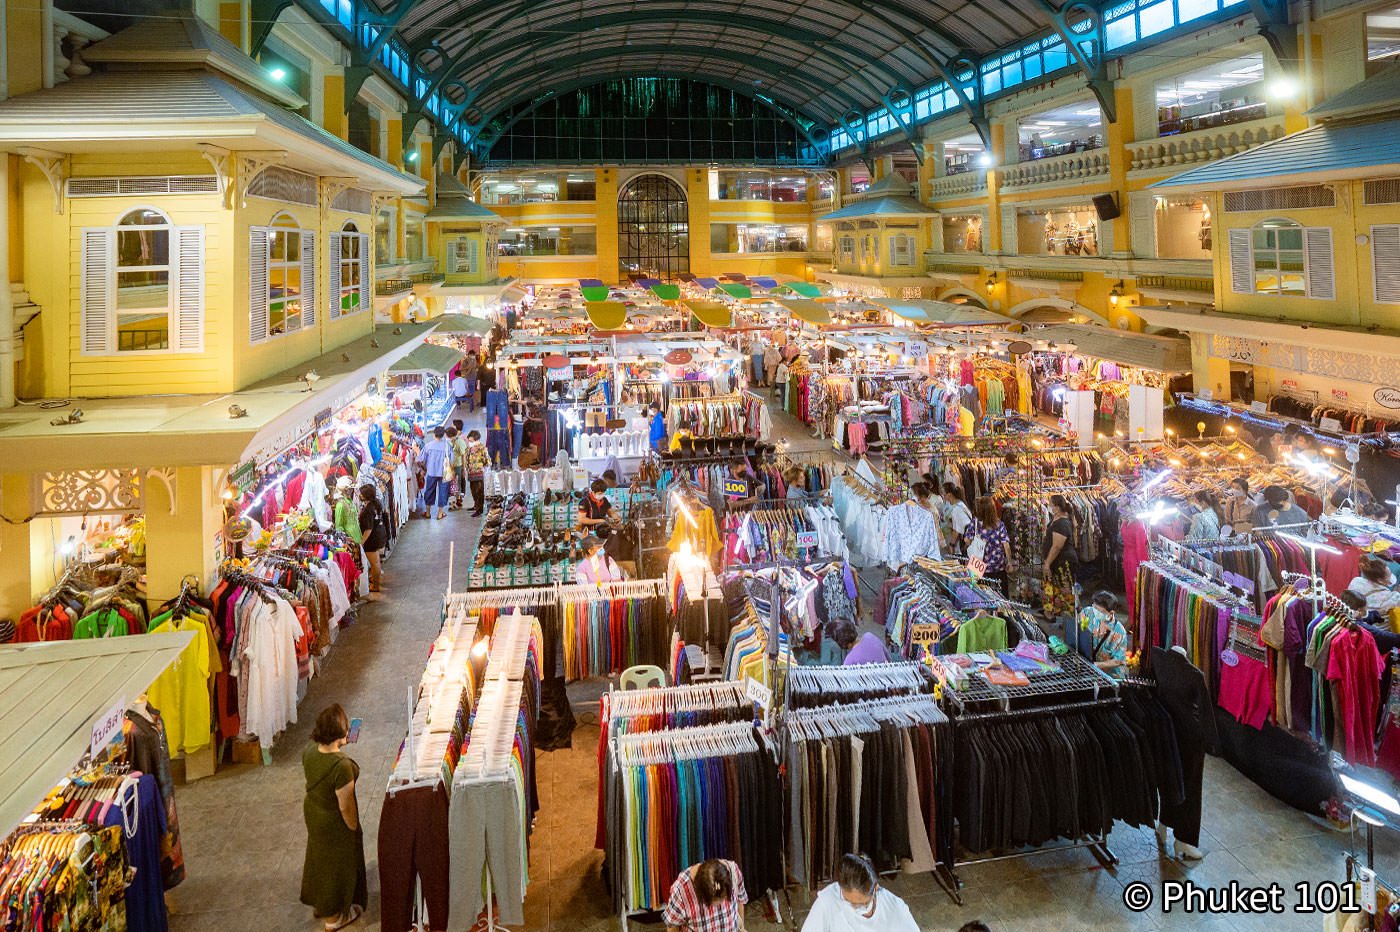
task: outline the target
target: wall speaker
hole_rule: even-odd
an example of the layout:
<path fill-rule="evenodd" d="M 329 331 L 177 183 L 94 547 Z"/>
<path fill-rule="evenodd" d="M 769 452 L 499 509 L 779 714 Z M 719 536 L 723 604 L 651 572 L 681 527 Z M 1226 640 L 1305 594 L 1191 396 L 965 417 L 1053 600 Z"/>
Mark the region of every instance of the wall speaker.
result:
<path fill-rule="evenodd" d="M 1111 194 L 1101 194 L 1093 197 L 1092 202 L 1099 220 L 1106 221 L 1117 219 L 1121 214 L 1115 196 Z"/>

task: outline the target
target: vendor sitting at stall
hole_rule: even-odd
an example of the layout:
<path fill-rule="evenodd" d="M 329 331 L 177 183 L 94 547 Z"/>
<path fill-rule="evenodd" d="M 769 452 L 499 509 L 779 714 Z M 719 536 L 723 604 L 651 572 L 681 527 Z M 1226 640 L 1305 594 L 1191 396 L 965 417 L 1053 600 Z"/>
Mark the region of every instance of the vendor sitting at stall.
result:
<path fill-rule="evenodd" d="M 594 585 L 622 580 L 626 577 L 613 558 L 605 553 L 603 541 L 592 534 L 583 539 L 579 549 L 580 558 L 576 566 L 576 582 L 581 585 Z"/>
<path fill-rule="evenodd" d="M 580 528 L 605 540 L 611 532 L 612 516 L 612 504 L 606 496 L 607 486 L 603 479 L 593 479 L 589 492 L 585 493 L 580 502 L 577 523 Z"/>

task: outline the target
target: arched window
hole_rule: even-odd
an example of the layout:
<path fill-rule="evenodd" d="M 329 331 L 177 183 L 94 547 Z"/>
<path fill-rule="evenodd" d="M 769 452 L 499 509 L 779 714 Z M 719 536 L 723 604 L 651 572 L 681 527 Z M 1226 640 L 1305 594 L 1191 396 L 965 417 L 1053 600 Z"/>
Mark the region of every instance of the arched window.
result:
<path fill-rule="evenodd" d="M 203 227 L 174 225 L 168 216 L 156 208 L 140 207 L 123 213 L 112 227 L 85 228 L 82 232 L 80 300 L 80 351 L 85 355 L 145 352 L 200 352 L 203 348 Z"/>
<path fill-rule="evenodd" d="M 1238 293 L 1302 297 L 1327 300 L 1335 300 L 1335 279 L 1331 229 L 1327 227 L 1307 227 L 1286 218 L 1269 218 L 1250 227 L 1227 230 L 1232 292 Z"/>
<path fill-rule="evenodd" d="M 363 261 L 365 257 L 365 237 L 361 235 L 353 222 L 348 222 L 343 226 L 339 240 L 337 275 L 331 281 L 339 285 L 332 316 L 338 316 L 357 312 L 365 309 L 362 302 L 365 269 Z"/>
<path fill-rule="evenodd" d="M 250 341 L 256 344 L 270 337 L 292 333 L 315 324 L 315 231 L 300 229 L 295 218 L 283 211 L 275 215 L 268 227 L 250 227 L 249 267 Z"/>
<path fill-rule="evenodd" d="M 164 350 L 170 347 L 171 286 L 172 281 L 170 240 L 172 225 L 163 212 L 150 208 L 139 208 L 126 214 L 119 220 L 116 230 L 116 316 L 117 348 L 119 352 Z"/>

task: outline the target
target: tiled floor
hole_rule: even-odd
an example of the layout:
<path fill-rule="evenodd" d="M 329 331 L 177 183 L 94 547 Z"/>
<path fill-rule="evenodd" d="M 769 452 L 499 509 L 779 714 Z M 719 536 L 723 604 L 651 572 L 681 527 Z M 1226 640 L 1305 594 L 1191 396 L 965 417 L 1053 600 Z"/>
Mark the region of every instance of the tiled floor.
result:
<path fill-rule="evenodd" d="M 390 766 L 406 725 L 407 693 L 421 672 L 426 650 L 438 628 L 440 598 L 446 582 L 448 542 L 456 541 L 460 558 L 473 537 L 473 521 L 461 512 L 440 521 L 412 521 L 386 568 L 386 593 L 360 611 L 358 623 L 343 632 L 323 675 L 312 683 L 297 725 L 278 740 L 270 767 L 234 766 L 179 790 L 178 801 L 189 879 L 169 894 L 172 932 L 242 932 L 320 928 L 298 899 L 304 847 L 300 756 L 317 709 L 338 701 L 364 722 L 361 740 L 349 750 L 363 768 L 359 788 L 369 863 L 370 907 L 358 929 L 380 930 L 375 852 L 379 815 Z M 1119 827 L 1110 842 L 1123 864 L 1107 872 L 1085 851 L 1056 852 L 962 868 L 964 906 L 957 908 L 928 875 L 890 878 L 887 887 L 906 899 L 923 930 L 954 930 L 971 919 L 985 920 L 996 932 L 1093 929 L 1315 930 L 1322 925 L 1318 915 L 1165 917 L 1156 908 L 1137 916 L 1121 905 L 1126 883 L 1190 879 L 1203 886 L 1281 883 L 1291 898 L 1294 883 L 1340 880 L 1348 838 L 1279 803 L 1220 761 L 1206 761 L 1205 860 L 1189 865 L 1163 858 L 1152 833 Z M 618 927 L 601 876 L 601 855 L 593 847 L 596 782 L 596 685 L 583 684 L 571 689 L 580 721 L 571 749 L 542 754 L 537 762 L 542 806 L 532 840 L 525 927 L 534 932 L 585 932 Z M 796 889 L 781 897 L 783 928 L 798 929 L 808 898 Z M 774 416 L 797 450 L 817 447 L 783 414 Z M 1380 866 L 1400 880 L 1400 853 L 1387 847 Z M 753 930 L 775 929 L 753 908 L 748 925 Z"/>

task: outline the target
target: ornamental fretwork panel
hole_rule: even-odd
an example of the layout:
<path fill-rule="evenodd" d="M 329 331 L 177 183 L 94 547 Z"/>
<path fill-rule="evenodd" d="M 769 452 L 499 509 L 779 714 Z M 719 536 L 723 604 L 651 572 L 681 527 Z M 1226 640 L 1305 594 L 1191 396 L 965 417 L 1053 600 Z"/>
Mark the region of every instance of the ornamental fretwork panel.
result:
<path fill-rule="evenodd" d="M 75 470 L 45 473 L 39 478 L 39 508 L 37 514 L 47 516 L 140 512 L 144 510 L 142 488 L 139 470 L 100 469 L 96 470 Z"/>

